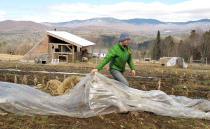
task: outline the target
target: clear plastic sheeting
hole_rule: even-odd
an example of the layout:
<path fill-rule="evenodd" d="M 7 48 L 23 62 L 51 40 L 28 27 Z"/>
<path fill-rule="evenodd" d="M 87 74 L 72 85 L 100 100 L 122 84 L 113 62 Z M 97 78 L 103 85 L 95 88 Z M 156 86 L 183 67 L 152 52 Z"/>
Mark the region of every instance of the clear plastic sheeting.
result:
<path fill-rule="evenodd" d="M 72 117 L 86 118 L 88 117 L 105 114 L 116 112 L 137 111 L 145 111 L 152 112 L 156 114 L 165 116 L 182 117 L 197 118 L 210 119 L 210 101 L 202 99 L 192 99 L 182 96 L 167 95 L 163 92 L 159 90 L 143 91 L 127 87 L 120 83 L 114 80 L 110 79 L 99 73 L 86 75 L 70 92 L 64 95 L 54 96 L 33 88 L 26 85 L 22 85 L 4 82 L 0 82 L 0 108 L 13 113 L 21 113 L 29 115 L 33 114 L 52 115 L 64 115 Z"/>

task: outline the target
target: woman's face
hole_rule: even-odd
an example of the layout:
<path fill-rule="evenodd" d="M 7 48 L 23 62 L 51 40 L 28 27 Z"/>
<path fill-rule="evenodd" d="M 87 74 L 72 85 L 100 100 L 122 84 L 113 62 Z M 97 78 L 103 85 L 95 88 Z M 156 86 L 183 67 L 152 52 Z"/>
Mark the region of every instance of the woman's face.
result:
<path fill-rule="evenodd" d="M 130 40 L 126 40 L 122 42 L 122 45 L 128 45 L 130 42 Z"/>

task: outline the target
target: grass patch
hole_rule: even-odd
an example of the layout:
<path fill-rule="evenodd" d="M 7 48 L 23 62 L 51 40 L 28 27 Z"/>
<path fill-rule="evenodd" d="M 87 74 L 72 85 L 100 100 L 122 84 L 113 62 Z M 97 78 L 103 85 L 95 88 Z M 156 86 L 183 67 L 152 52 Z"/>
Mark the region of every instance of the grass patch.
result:
<path fill-rule="evenodd" d="M 178 117 L 173 118 L 176 120 L 180 120 L 178 121 L 184 122 L 185 120 L 185 119 Z"/>
<path fill-rule="evenodd" d="M 174 85 L 173 88 L 177 89 L 181 88 L 182 89 L 192 89 L 192 87 L 187 85 Z"/>
<path fill-rule="evenodd" d="M 203 124 L 207 125 L 210 124 L 206 121 L 202 121 Z"/>
<path fill-rule="evenodd" d="M 32 120 L 35 120 L 37 118 L 35 117 L 37 116 L 33 115 L 31 116 Z"/>
<path fill-rule="evenodd" d="M 19 116 L 21 117 L 25 115 L 24 114 L 18 113 L 14 115 Z"/>
<path fill-rule="evenodd" d="M 203 85 L 210 86 L 210 80 L 204 80 L 199 82 L 201 83 L 199 84 Z"/>
<path fill-rule="evenodd" d="M 41 116 L 42 119 L 48 119 L 48 116 Z"/>
<path fill-rule="evenodd" d="M 195 125 L 195 121 L 194 120 L 190 120 L 190 124 L 193 125 Z"/>

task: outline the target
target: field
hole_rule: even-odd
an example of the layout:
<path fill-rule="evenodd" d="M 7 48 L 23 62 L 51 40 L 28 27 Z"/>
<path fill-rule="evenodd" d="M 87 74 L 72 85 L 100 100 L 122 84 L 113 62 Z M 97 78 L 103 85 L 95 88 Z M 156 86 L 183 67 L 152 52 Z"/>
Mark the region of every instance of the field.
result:
<path fill-rule="evenodd" d="M 115 113 L 83 119 L 67 117 L 68 116 L 39 116 L 41 115 L 26 116 L 19 114 L 14 114 L 3 111 L 0 111 L 0 129 L 29 129 L 33 128 L 40 129 L 101 129 L 174 129 L 206 129 L 210 128 L 210 120 L 186 118 L 172 117 L 161 116 L 148 112 L 130 112 L 126 114 L 119 114 Z M 153 90 L 160 89 L 168 94 L 172 94 L 180 96 L 186 96 L 192 98 L 202 98 L 210 100 L 210 66 L 200 65 L 196 64 L 188 69 L 174 68 L 169 68 L 163 67 L 158 64 L 142 63 L 137 63 L 136 66 L 137 77 L 133 77 L 132 78 L 128 68 L 125 75 L 129 82 L 131 87 L 142 90 Z M 23 63 L 13 60 L 0 60 L 0 81 L 3 81 L 28 84 L 32 86 L 36 85 L 41 86 L 40 90 L 44 90 L 48 80 L 57 79 L 61 81 L 68 76 L 71 76 L 64 73 L 55 73 L 58 72 L 67 72 L 78 73 L 77 76 L 84 76 L 84 74 L 89 73 L 96 64 L 90 63 L 83 63 L 77 62 L 75 65 L 74 63 L 54 65 L 48 64 L 41 64 Z M 100 72 L 112 78 L 107 69 L 107 66 Z M 152 77 L 154 78 L 147 78 Z"/>

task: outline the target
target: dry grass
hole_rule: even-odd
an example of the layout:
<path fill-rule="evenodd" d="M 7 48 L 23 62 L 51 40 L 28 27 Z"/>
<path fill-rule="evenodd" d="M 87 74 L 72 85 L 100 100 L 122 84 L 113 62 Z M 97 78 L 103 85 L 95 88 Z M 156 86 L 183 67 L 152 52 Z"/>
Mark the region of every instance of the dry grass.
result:
<path fill-rule="evenodd" d="M 10 61 L 11 60 L 12 61 L 19 60 L 24 56 L 20 55 L 16 55 L 4 54 L 0 54 L 0 60 L 5 61 Z"/>

